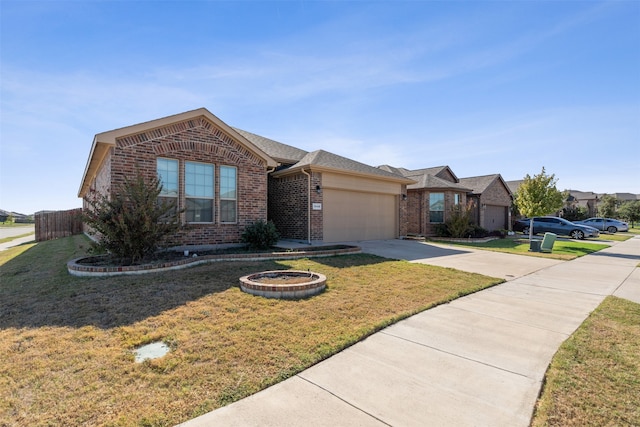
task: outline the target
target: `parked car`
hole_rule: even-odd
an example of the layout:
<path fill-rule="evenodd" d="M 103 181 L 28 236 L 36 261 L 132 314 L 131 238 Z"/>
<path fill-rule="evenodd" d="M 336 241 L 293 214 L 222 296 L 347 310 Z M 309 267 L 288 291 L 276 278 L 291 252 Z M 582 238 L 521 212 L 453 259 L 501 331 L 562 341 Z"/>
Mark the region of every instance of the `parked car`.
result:
<path fill-rule="evenodd" d="M 563 235 L 568 236 L 574 239 L 583 239 L 586 237 L 599 237 L 599 231 L 595 228 L 586 225 L 573 223 L 562 218 L 554 217 L 533 217 L 533 234 L 549 232 L 559 235 Z M 514 231 L 521 231 L 525 234 L 529 234 L 530 221 L 529 217 L 524 219 L 518 220 L 514 226 Z"/>
<path fill-rule="evenodd" d="M 576 224 L 581 224 L 589 226 L 597 229 L 600 231 L 606 231 L 609 233 L 615 233 L 619 231 L 628 231 L 629 229 L 628 223 L 614 219 L 608 218 L 591 218 L 581 221 L 575 221 Z"/>

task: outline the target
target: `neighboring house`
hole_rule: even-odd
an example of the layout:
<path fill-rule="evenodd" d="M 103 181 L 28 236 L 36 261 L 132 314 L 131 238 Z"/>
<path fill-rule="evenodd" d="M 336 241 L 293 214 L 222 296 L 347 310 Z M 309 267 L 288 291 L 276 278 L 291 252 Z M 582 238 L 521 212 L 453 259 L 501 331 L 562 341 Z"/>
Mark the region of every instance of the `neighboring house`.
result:
<path fill-rule="evenodd" d="M 505 182 L 509 189 L 514 198 L 520 186 L 524 181 L 525 180 L 514 180 L 510 181 L 505 181 Z"/>
<path fill-rule="evenodd" d="M 268 218 L 274 221 L 283 238 L 328 242 L 390 238 L 395 238 L 406 235 L 406 185 L 412 183 L 411 179 L 320 150 L 311 153 L 229 126 L 207 110 L 203 108 L 95 135 L 78 195 L 84 199 L 85 209 L 91 193 L 109 194 L 129 177 L 139 172 L 148 177 L 160 176 L 163 186 L 161 197 L 175 199 L 182 212 L 183 229 L 175 236 L 177 245 L 207 245 L 237 243 L 245 227 L 255 221 Z"/>
<path fill-rule="evenodd" d="M 619 201 L 619 202 L 632 201 L 640 200 L 640 195 L 638 194 L 626 193 L 614 193 L 611 195 Z"/>
<path fill-rule="evenodd" d="M 407 186 L 407 233 L 424 236 L 435 235 L 434 227 L 445 222 L 453 206 L 467 204 L 467 195 L 472 189 L 460 184 L 459 180 L 448 166 L 444 166 L 414 170 L 410 170 L 403 168 L 397 168 L 387 165 L 379 166 L 379 168 L 391 173 L 400 174 L 415 182 Z"/>
<path fill-rule="evenodd" d="M 586 192 L 574 190 L 565 190 L 568 194 L 567 198 L 565 201 L 565 206 L 574 209 L 579 207 L 586 208 L 588 217 L 593 217 L 597 216 L 597 205 L 599 198 L 597 194 L 592 192 Z"/>
<path fill-rule="evenodd" d="M 467 196 L 467 200 L 474 202 L 474 222 L 489 231 L 501 229 L 511 230 L 511 207 L 513 196 L 507 184 L 503 179 L 500 174 L 493 174 L 484 176 L 462 178 L 458 181 L 460 185 L 470 188 L 471 192 Z"/>

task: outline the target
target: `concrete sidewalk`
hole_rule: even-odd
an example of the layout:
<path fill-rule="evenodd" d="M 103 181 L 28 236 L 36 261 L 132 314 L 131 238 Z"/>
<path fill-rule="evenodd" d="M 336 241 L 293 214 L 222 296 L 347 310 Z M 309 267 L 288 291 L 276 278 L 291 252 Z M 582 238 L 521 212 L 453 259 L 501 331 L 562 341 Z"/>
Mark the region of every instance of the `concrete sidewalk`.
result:
<path fill-rule="evenodd" d="M 560 345 L 608 295 L 614 294 L 640 302 L 640 276 L 636 267 L 640 261 L 640 236 L 598 252 L 569 262 L 555 263 L 497 286 L 421 313 L 387 328 L 291 378 L 247 398 L 187 422 L 182 426 L 386 426 L 528 426 L 547 366 Z M 471 257 L 459 256 L 460 269 L 464 270 Z M 498 267 L 505 267 L 504 258 L 496 258 Z M 429 259 L 418 254 L 413 261 Z M 517 259 L 509 259 L 508 263 L 517 263 Z"/>

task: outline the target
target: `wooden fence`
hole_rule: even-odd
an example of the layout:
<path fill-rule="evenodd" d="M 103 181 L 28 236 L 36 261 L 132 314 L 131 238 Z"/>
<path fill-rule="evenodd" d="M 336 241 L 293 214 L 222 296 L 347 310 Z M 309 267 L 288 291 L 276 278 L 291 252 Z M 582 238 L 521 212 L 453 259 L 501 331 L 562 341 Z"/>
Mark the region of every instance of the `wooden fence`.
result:
<path fill-rule="evenodd" d="M 81 217 L 82 212 L 82 208 L 72 209 L 74 210 L 46 212 L 39 212 L 35 214 L 35 231 L 36 241 L 44 241 L 83 233 L 83 225 Z"/>

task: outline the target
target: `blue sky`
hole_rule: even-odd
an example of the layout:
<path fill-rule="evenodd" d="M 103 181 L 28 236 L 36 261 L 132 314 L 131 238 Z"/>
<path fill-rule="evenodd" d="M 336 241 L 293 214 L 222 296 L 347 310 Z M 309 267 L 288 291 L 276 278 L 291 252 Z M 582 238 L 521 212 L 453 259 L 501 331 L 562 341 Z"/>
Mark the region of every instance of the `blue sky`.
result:
<path fill-rule="evenodd" d="M 459 178 L 499 173 L 508 181 L 539 173 L 543 166 L 558 179 L 558 188 L 606 193 L 621 192 L 640 193 L 640 1 L 634 1 L 160 1 L 58 1 L 0 0 L 1 31 L 0 208 L 29 214 L 44 209 L 69 209 L 82 206 L 77 194 L 94 134 L 202 107 L 229 124 L 309 151 L 322 149 L 375 166 L 385 164 L 412 169 L 449 165 Z"/>

